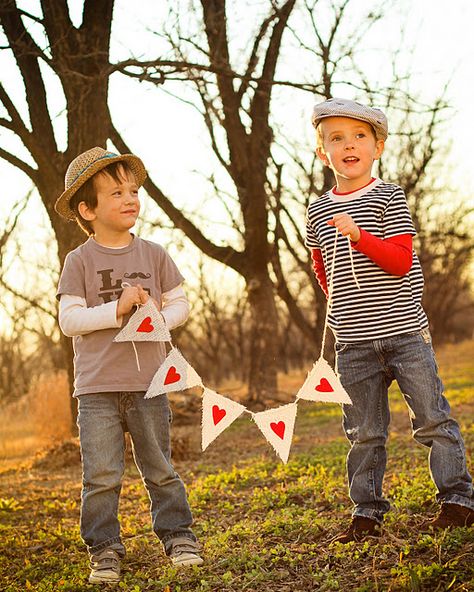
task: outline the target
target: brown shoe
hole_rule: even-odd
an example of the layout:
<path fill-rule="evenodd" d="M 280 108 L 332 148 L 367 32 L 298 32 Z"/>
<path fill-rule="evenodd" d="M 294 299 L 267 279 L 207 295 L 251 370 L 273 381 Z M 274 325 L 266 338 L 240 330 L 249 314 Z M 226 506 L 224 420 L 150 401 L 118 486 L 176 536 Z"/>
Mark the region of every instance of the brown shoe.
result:
<path fill-rule="evenodd" d="M 443 503 L 440 512 L 436 518 L 423 522 L 420 527 L 420 531 L 425 532 L 429 532 L 430 530 L 445 529 L 459 527 L 468 527 L 474 525 L 474 511 L 467 507 L 453 503 Z"/>
<path fill-rule="evenodd" d="M 375 520 L 369 518 L 358 516 L 354 516 L 350 525 L 345 531 L 330 540 L 330 542 L 338 542 L 344 544 L 354 541 L 358 542 L 362 541 L 365 537 L 370 536 L 378 537 L 381 533 L 381 525 Z"/>

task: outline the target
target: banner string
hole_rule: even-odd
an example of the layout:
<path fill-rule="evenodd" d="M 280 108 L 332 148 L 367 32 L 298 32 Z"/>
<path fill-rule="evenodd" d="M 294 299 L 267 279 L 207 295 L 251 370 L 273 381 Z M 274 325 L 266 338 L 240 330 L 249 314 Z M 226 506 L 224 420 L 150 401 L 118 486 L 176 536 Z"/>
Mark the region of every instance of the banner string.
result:
<path fill-rule="evenodd" d="M 327 334 L 329 313 L 332 311 L 334 288 L 334 281 L 337 251 L 338 235 L 339 231 L 336 229 L 333 246 L 332 258 L 329 272 L 328 297 L 322 339 L 320 356 L 314 366 L 319 362 L 323 361 L 327 364 L 323 358 Z M 351 246 L 350 236 L 347 236 L 351 269 L 354 280 L 358 289 L 361 289 L 358 281 L 356 275 Z M 260 413 L 264 413 L 268 411 L 276 411 L 280 408 L 268 409 L 256 413 L 244 407 L 242 414 L 247 414 L 258 424 L 259 419 L 256 417 Z M 173 344 L 170 335 L 168 331 L 169 339 L 165 339 L 170 349 L 167 355 L 171 355 L 173 351 L 180 352 Z M 137 349 L 133 338 L 131 340 L 135 355 L 138 371 L 141 371 Z M 298 402 L 306 397 L 297 394 L 294 400 L 285 407 L 290 406 L 298 407 Z M 190 386 L 196 386 L 201 387 L 205 392 L 206 387 L 201 379 L 194 370 L 193 370 L 200 382 L 195 382 Z M 281 451 L 275 449 L 285 463 L 286 457 L 281 456 Z M 137 311 L 143 306 L 137 303 L 136 307 Z M 186 367 L 192 368 L 185 359 Z M 131 285 L 124 282 L 122 285 L 125 287 Z M 186 386 L 178 390 L 186 390 Z"/>
<path fill-rule="evenodd" d="M 353 258 L 352 247 L 351 242 L 350 235 L 347 235 L 348 244 L 349 252 L 351 267 L 352 274 L 357 287 L 360 291 L 361 288 L 356 275 Z"/>
<path fill-rule="evenodd" d="M 338 230 L 336 229 L 334 241 L 328 288 L 328 298 L 325 317 L 319 361 L 323 358 L 328 325 L 328 318 L 331 311 L 333 302 L 334 280 L 334 276 L 337 252 Z M 350 235 L 347 235 L 347 241 L 352 274 L 357 287 L 360 291 L 361 288 L 356 275 L 353 258 Z"/>
<path fill-rule="evenodd" d="M 328 299 L 326 308 L 326 312 L 324 324 L 320 354 L 319 360 L 323 359 L 328 323 L 328 318 L 332 305 L 333 287 L 333 280 L 335 267 L 336 257 L 336 253 L 338 237 L 338 230 L 336 229 L 335 237 L 333 247 L 333 255 L 331 264 L 329 280 L 328 289 Z"/>

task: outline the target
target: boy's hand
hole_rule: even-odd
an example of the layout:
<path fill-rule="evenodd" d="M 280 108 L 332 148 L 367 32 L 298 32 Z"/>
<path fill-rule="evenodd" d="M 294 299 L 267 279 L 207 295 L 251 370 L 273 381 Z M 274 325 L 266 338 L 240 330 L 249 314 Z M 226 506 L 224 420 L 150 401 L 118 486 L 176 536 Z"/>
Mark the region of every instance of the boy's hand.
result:
<path fill-rule="evenodd" d="M 340 214 L 336 214 L 333 219 L 328 221 L 327 224 L 335 227 L 345 236 L 349 235 L 352 242 L 359 242 L 361 234 L 359 229 L 349 214 L 342 213 Z"/>
<path fill-rule="evenodd" d="M 128 313 L 132 310 L 135 305 L 145 304 L 148 299 L 148 294 L 145 292 L 140 284 L 136 286 L 128 286 L 124 288 L 120 297 L 118 301 L 117 310 L 117 318 L 118 318 Z"/>
<path fill-rule="evenodd" d="M 149 294 L 144 290 L 140 284 L 137 285 L 137 286 L 140 299 L 140 303 L 138 304 L 144 304 L 148 301 L 149 297 Z"/>
<path fill-rule="evenodd" d="M 139 290 L 139 294 L 141 298 L 141 304 L 145 304 L 150 298 L 159 312 L 161 310 L 161 306 L 158 301 L 154 298 L 151 297 L 141 286 L 142 285 L 138 285 Z"/>
<path fill-rule="evenodd" d="M 151 299 L 158 311 L 161 311 L 161 307 L 158 301 L 150 296 L 142 287 L 141 285 L 137 285 L 137 286 L 141 300 L 140 304 L 145 304 L 151 297 Z"/>

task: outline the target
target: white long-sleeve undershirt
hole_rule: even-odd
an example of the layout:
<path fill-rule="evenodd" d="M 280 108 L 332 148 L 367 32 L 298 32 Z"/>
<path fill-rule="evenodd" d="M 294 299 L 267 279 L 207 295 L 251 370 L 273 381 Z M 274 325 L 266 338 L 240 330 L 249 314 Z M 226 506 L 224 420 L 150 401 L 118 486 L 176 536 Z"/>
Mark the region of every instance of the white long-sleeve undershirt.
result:
<path fill-rule="evenodd" d="M 87 334 L 97 330 L 121 327 L 123 318 L 117 316 L 117 310 L 118 300 L 113 301 L 93 307 L 88 307 L 85 299 L 78 296 L 63 294 L 60 299 L 59 312 L 59 324 L 61 329 L 66 336 L 71 337 Z M 162 307 L 160 311 L 165 321 L 166 326 L 170 330 L 184 323 L 189 315 L 189 304 L 182 285 L 162 294 Z"/>

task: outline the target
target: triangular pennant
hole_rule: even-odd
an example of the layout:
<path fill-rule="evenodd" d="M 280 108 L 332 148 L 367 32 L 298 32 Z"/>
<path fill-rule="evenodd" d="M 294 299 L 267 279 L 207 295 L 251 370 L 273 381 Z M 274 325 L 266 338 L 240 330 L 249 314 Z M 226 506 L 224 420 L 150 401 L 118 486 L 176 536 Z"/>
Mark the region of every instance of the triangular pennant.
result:
<path fill-rule="evenodd" d="M 163 318 L 157 309 L 151 298 L 143 305 L 139 306 L 138 310 L 132 315 L 127 324 L 114 338 L 114 342 L 135 341 L 171 341 L 171 336 Z"/>
<path fill-rule="evenodd" d="M 273 447 L 284 463 L 287 462 L 292 441 L 293 433 L 297 410 L 297 405 L 295 402 L 290 404 L 282 406 L 278 408 L 257 413 L 252 417 L 268 441 Z"/>
<path fill-rule="evenodd" d="M 202 381 L 200 377 L 192 367 L 185 359 L 178 349 L 173 347 L 160 367 L 154 376 L 145 396 L 145 398 L 151 398 L 168 392 L 184 390 L 196 386 L 202 386 Z"/>
<path fill-rule="evenodd" d="M 330 402 L 352 404 L 351 399 L 343 387 L 338 377 L 330 366 L 327 361 L 322 358 L 315 362 L 304 383 L 297 394 L 297 399 L 304 399 L 313 401 Z"/>
<path fill-rule="evenodd" d="M 244 406 L 219 394 L 212 390 L 204 387 L 202 406 L 202 450 L 204 451 L 211 442 L 237 419 L 246 409 Z"/>

